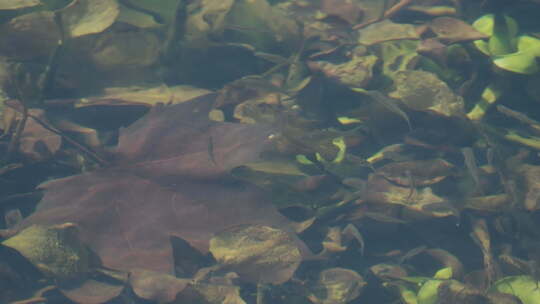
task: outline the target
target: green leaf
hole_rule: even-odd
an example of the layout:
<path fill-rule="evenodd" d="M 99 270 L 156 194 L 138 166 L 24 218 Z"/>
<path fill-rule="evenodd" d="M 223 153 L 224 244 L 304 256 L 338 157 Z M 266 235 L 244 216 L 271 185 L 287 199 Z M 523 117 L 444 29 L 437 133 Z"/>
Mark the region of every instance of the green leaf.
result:
<path fill-rule="evenodd" d="M 435 279 L 451 279 L 453 275 L 453 272 L 451 267 L 448 267 L 438 270 L 434 276 Z"/>
<path fill-rule="evenodd" d="M 345 156 L 346 152 L 346 147 L 347 149 L 346 143 L 343 137 L 341 136 L 342 137 L 335 138 L 332 142 L 339 150 L 337 154 L 335 159 L 333 161 L 334 163 L 338 163 L 342 162 Z"/>
<path fill-rule="evenodd" d="M 304 155 L 296 155 L 296 161 L 303 165 L 312 165 L 315 164 Z"/>
<path fill-rule="evenodd" d="M 405 284 L 404 283 L 396 282 L 395 285 L 397 287 L 401 297 L 403 303 L 406 304 L 418 304 L 418 300 L 417 298 L 416 291 Z"/>
<path fill-rule="evenodd" d="M 472 26 L 477 30 L 484 34 L 491 36 L 493 35 L 495 27 L 495 14 L 487 14 L 482 16 L 473 22 Z M 517 35 L 519 28 L 517 23 L 514 19 L 510 17 L 505 15 L 506 24 L 508 28 L 508 33 L 513 36 Z"/>
<path fill-rule="evenodd" d="M 494 27 L 492 35 L 488 41 L 490 54 L 493 56 L 506 54 L 514 52 L 516 50 L 514 41 L 516 36 L 517 32 L 512 29 L 510 18 L 506 16 L 497 16 L 497 14 L 494 18 Z"/>
<path fill-rule="evenodd" d="M 487 35 L 491 36 L 487 43 L 480 40 L 474 42 L 475 46 L 483 53 L 489 55 L 498 55 L 507 54 L 515 51 L 514 41 L 519 29 L 516 21 L 512 18 L 505 15 L 501 16 L 496 16 L 493 14 L 487 14 L 476 20 L 472 25 L 475 29 Z"/>
<path fill-rule="evenodd" d="M 413 290 L 409 289 L 401 288 L 400 286 L 400 293 L 403 301 L 407 304 L 417 304 L 418 302 L 416 295 Z"/>
<path fill-rule="evenodd" d="M 334 138 L 332 141 L 333 145 L 337 147 L 339 149 L 337 153 L 335 158 L 331 161 L 326 160 L 321 154 L 317 152 L 316 155 L 316 159 L 320 162 L 325 164 L 332 163 L 336 164 L 340 163 L 344 160 L 346 153 L 346 144 L 344 139 L 341 135 L 340 137 Z M 297 157 L 297 161 L 301 162 L 302 164 L 302 160 Z"/>
<path fill-rule="evenodd" d="M 534 56 L 539 57 L 540 57 L 540 39 L 530 36 L 526 35 L 522 35 L 518 37 L 517 42 L 517 48 L 519 52 L 527 52 Z"/>
<path fill-rule="evenodd" d="M 503 89 L 499 87 L 497 83 L 490 83 L 484 90 L 481 95 L 481 99 L 466 116 L 471 120 L 476 121 L 482 119 L 489 108 L 498 100 L 502 93 Z"/>
<path fill-rule="evenodd" d="M 440 280 L 430 280 L 425 283 L 422 286 L 418 292 L 417 296 L 418 302 L 418 304 L 434 304 L 438 303 L 438 291 L 439 285 L 444 281 Z"/>
<path fill-rule="evenodd" d="M 514 295 L 520 299 L 523 304 L 535 304 L 540 303 L 540 288 L 539 281 L 535 280 L 532 276 L 521 275 L 519 276 L 512 276 L 506 277 L 498 281 L 492 286 L 491 290 Z"/>
<path fill-rule="evenodd" d="M 487 42 L 483 40 L 475 40 L 477 41 L 473 41 L 473 43 L 478 50 L 484 54 L 488 56 L 490 56 L 489 46 L 488 42 Z"/>
<path fill-rule="evenodd" d="M 498 67 L 504 70 L 516 73 L 530 75 L 538 72 L 539 70 L 538 64 L 536 61 L 536 56 L 535 56 L 529 52 L 517 52 L 511 54 L 498 56 L 494 58 L 493 63 Z"/>
<path fill-rule="evenodd" d="M 337 117 L 337 121 L 338 120 L 340 124 L 344 125 L 348 125 L 362 123 L 364 122 L 360 119 L 346 116 L 339 116 L 341 117 Z"/>

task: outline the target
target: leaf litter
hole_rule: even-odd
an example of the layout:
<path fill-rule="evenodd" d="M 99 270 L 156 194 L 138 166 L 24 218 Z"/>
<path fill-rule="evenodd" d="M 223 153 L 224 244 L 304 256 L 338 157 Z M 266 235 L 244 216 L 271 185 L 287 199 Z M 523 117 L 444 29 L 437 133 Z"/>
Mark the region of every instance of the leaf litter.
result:
<path fill-rule="evenodd" d="M 185 1 L 105 0 L 43 1 L 13 0 L 0 5 L 0 77 L 2 104 L 0 190 L 1 223 L 0 272 L 0 302 L 101 303 L 155 302 L 160 303 L 353 303 L 357 302 L 450 303 L 536 303 L 538 282 L 538 155 L 537 100 L 537 26 L 526 21 L 523 12 L 540 10 L 538 0 L 519 1 L 497 12 L 491 2 L 387 0 L 269 1 Z M 36 184 L 44 194 L 36 209 Z"/>

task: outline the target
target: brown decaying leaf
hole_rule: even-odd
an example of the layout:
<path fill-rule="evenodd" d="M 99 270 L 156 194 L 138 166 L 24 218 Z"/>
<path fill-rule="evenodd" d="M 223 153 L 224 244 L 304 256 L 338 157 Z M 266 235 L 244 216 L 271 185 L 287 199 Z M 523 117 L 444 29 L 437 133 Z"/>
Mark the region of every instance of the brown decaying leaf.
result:
<path fill-rule="evenodd" d="M 19 148 L 20 152 L 32 160 L 37 161 L 48 159 L 59 150 L 61 143 L 61 136 L 45 128 L 40 124 L 36 122 L 34 118 L 30 117 L 26 123 L 20 139 Z M 43 110 L 39 109 L 29 109 L 29 114 L 42 120 L 42 121 L 46 121 Z"/>
<path fill-rule="evenodd" d="M 451 253 L 443 249 L 438 248 L 428 249 L 425 252 L 433 258 L 441 263 L 445 267 L 452 267 L 452 277 L 457 279 L 461 279 L 464 274 L 464 267 L 460 260 L 455 256 Z"/>
<path fill-rule="evenodd" d="M 85 111 L 95 113 L 99 113 L 95 124 L 90 126 L 77 123 L 72 119 L 66 118 L 65 115 L 52 117 L 53 122 L 55 127 L 69 134 L 77 136 L 77 140 L 84 144 L 97 150 L 101 150 L 102 145 L 102 141 L 96 129 L 102 126 L 102 121 L 106 120 L 118 126 L 125 125 L 127 122 L 117 118 L 118 114 L 117 110 L 121 112 L 122 118 L 128 118 L 130 113 L 140 113 L 153 106 L 166 104 L 168 105 L 181 103 L 212 92 L 210 90 L 192 87 L 187 85 L 167 86 L 162 84 L 158 86 L 149 86 L 141 87 L 137 86 L 127 87 L 117 87 L 105 88 L 102 95 L 78 98 L 48 99 L 44 101 L 47 107 L 72 107 L 75 109 L 71 113 L 77 115 L 76 113 Z M 102 116 L 103 112 L 92 110 L 103 108 L 107 108 L 106 113 L 107 116 Z M 8 119 L 4 125 L 13 124 Z M 9 118 L 5 114 L 3 118 Z"/>
<path fill-rule="evenodd" d="M 364 87 L 371 79 L 373 75 L 373 68 L 378 61 L 378 57 L 371 55 L 367 56 L 355 56 L 348 62 L 337 64 L 325 61 L 311 61 L 307 64 L 311 70 L 323 73 L 327 77 L 332 81 L 342 85 L 353 87 Z"/>
<path fill-rule="evenodd" d="M 308 297 L 314 304 L 342 304 L 349 303 L 360 295 L 362 290 L 367 283 L 365 281 L 363 277 L 353 270 L 335 267 L 335 268 L 326 269 L 320 273 L 318 282 L 315 288 L 317 293 Z"/>
<path fill-rule="evenodd" d="M 23 15 L 12 19 L 8 22 L 0 26 L 0 52 L 5 56 L 12 57 L 23 60 L 44 59 L 48 57 L 56 47 L 60 37 L 60 32 L 54 21 L 53 12 L 42 11 Z"/>
<path fill-rule="evenodd" d="M 369 46 L 388 41 L 407 39 L 410 40 L 416 40 L 420 39 L 420 35 L 415 26 L 410 24 L 400 24 L 394 23 L 389 20 L 385 20 L 380 22 L 375 23 L 359 31 L 359 38 L 358 43 Z"/>
<path fill-rule="evenodd" d="M 491 246 L 491 239 L 485 219 L 474 219 L 472 225 L 472 231 L 470 235 L 473 240 L 480 248 L 482 252 L 484 261 L 484 271 L 489 287 L 492 283 L 501 278 L 502 273 L 496 260 L 494 259 Z"/>
<path fill-rule="evenodd" d="M 362 198 L 367 202 L 385 205 L 385 204 L 405 206 L 406 210 L 401 216 L 406 219 L 409 218 L 415 219 L 429 217 L 438 217 L 457 216 L 459 211 L 448 201 L 432 192 L 431 188 L 427 187 L 420 188 L 396 186 L 387 179 L 377 174 L 370 174 L 366 189 L 368 189 Z"/>
<path fill-rule="evenodd" d="M 369 271 L 378 278 L 384 281 L 387 280 L 392 280 L 408 276 L 408 272 L 405 266 L 394 264 L 388 264 L 380 263 L 382 264 L 377 264 L 370 267 Z"/>
<path fill-rule="evenodd" d="M 163 85 L 150 87 L 121 87 L 105 88 L 102 95 L 69 100 L 67 101 L 78 108 L 82 107 L 106 105 L 116 105 L 129 106 L 133 105 L 154 106 L 158 104 L 175 104 L 190 100 L 197 97 L 211 93 L 210 90 L 198 88 L 186 85 L 169 86 Z M 52 101 L 44 101 L 50 104 L 58 103 L 62 101 L 66 101 L 66 99 Z"/>
<path fill-rule="evenodd" d="M 178 293 L 185 289 L 189 282 L 187 279 L 180 279 L 170 275 L 162 273 L 138 269 L 130 272 L 130 276 L 129 281 L 134 293 L 139 297 L 146 300 L 155 301 L 159 303 L 168 303 L 174 301 Z"/>
<path fill-rule="evenodd" d="M 327 14 L 332 16 L 336 16 L 353 25 L 359 20 L 363 13 L 360 7 L 355 2 L 344 0 L 322 0 L 320 6 L 321 4 L 321 11 Z"/>
<path fill-rule="evenodd" d="M 523 204 L 526 210 L 532 211 L 540 209 L 540 204 L 539 200 L 540 194 L 540 166 L 531 165 L 527 164 L 522 164 L 514 169 L 515 173 L 519 176 L 523 190 L 525 196 Z"/>
<path fill-rule="evenodd" d="M 43 4 L 38 0 L 5 0 L 7 1 L 2 1 L 0 4 L 0 10 L 9 10 L 25 8 L 26 8 L 35 6 Z"/>
<path fill-rule="evenodd" d="M 511 197 L 506 194 L 496 194 L 494 195 L 490 195 L 475 197 L 470 197 L 464 198 L 462 202 L 464 208 L 476 210 L 488 211 L 492 211 L 496 212 L 499 211 L 503 211 L 508 208 L 511 202 Z"/>
<path fill-rule="evenodd" d="M 470 25 L 459 19 L 450 17 L 438 17 L 431 21 L 429 25 L 430 29 L 436 34 L 438 39 L 442 42 L 448 44 L 471 41 L 480 39 L 484 39 L 488 38 L 488 36 L 478 31 Z"/>
<path fill-rule="evenodd" d="M 497 302 L 487 301 L 487 297 L 485 292 L 472 286 L 462 283 L 456 280 L 446 280 L 440 284 L 437 291 L 439 300 L 438 304 L 444 304 L 461 303 L 465 304 L 470 303 L 482 303 L 486 302 L 495 303 L 505 303 L 509 304 L 514 302 L 498 301 L 500 300 L 495 301 Z"/>
<path fill-rule="evenodd" d="M 422 55 L 427 57 L 433 60 L 437 63 L 442 66 L 447 66 L 447 46 L 439 41 L 438 39 L 433 38 L 429 38 L 421 41 L 417 48 L 417 52 Z"/>
<path fill-rule="evenodd" d="M 220 1 L 202 1 L 199 7 L 188 16 L 185 23 L 186 39 L 186 48 L 192 48 L 198 52 L 202 49 L 210 47 L 216 41 L 221 40 L 222 35 L 227 34 L 226 40 L 231 43 L 238 43 L 247 44 L 262 52 L 270 51 L 277 45 L 296 45 L 298 37 L 298 28 L 295 22 L 274 8 L 265 0 L 238 1 L 228 0 Z"/>
<path fill-rule="evenodd" d="M 64 28 L 71 37 L 76 37 L 103 32 L 106 29 L 113 24 L 119 14 L 119 8 L 116 0 L 75 0 L 60 11 Z"/>
<path fill-rule="evenodd" d="M 229 304 L 247 304 L 240 296 L 240 288 L 234 284 L 233 280 L 238 277 L 233 273 L 229 273 L 221 277 L 215 275 L 206 279 L 202 282 L 198 280 L 189 286 L 181 295 L 176 298 L 179 303 L 197 303 L 220 304 L 224 303 Z"/>
<path fill-rule="evenodd" d="M 108 32 L 104 33 L 98 37 L 90 55 L 95 65 L 101 69 L 106 70 L 112 70 L 118 68 L 137 68 L 146 67 L 156 62 L 159 54 L 160 43 L 156 34 L 149 32 Z"/>
<path fill-rule="evenodd" d="M 68 298 L 76 303 L 94 304 L 98 304 L 105 303 L 119 296 L 124 290 L 124 284 L 112 284 L 111 282 L 105 283 L 90 279 L 85 281 L 84 283 L 74 288 L 65 288 L 61 290 L 62 294 Z"/>
<path fill-rule="evenodd" d="M 382 1 L 378 0 L 364 0 L 362 1 L 357 1 L 357 5 L 359 5 L 363 12 L 362 24 L 369 24 L 374 22 L 380 19 L 380 18 L 384 13 L 387 8 L 388 7 L 397 3 L 397 0 Z"/>
<path fill-rule="evenodd" d="M 24 123 L 24 127 L 17 142 L 19 152 L 32 161 L 42 161 L 48 159 L 59 150 L 61 143 L 61 136 L 44 127 L 42 123 L 48 123 L 45 113 L 42 109 L 29 109 L 27 113 L 28 117 Z M 7 106 L 1 114 L 3 121 L 3 126 L 4 130 L 16 130 L 18 124 L 20 124 L 23 117 L 23 107 L 20 101 L 13 99 L 6 101 Z"/>
<path fill-rule="evenodd" d="M 463 115 L 464 109 L 464 101 L 462 97 L 454 93 L 451 88 L 434 74 L 429 72 L 418 70 L 408 71 L 409 70 L 397 72 L 393 80 L 396 87 L 396 91 L 390 93 L 389 96 L 399 99 L 408 107 L 414 110 L 431 112 L 446 117 Z"/>
<path fill-rule="evenodd" d="M 358 244 L 361 255 L 364 255 L 365 244 L 363 236 L 353 224 L 348 224 L 345 228 L 341 229 L 340 227 L 329 227 L 325 238 L 322 243 L 323 247 L 323 251 L 322 251 L 317 255 L 322 256 L 329 256 L 334 253 L 343 251 L 347 250 L 351 241 L 355 239 Z"/>
<path fill-rule="evenodd" d="M 260 154 L 268 145 L 269 128 L 261 126 L 211 122 L 206 118 L 216 95 L 206 95 L 189 102 L 172 106 L 155 108 L 146 116 L 121 132 L 118 147 L 115 152 L 117 166 L 84 174 L 51 181 L 40 186 L 46 192 L 35 213 L 23 221 L 22 227 L 35 223 L 48 224 L 75 222 L 81 229 L 81 237 L 100 257 L 104 265 L 115 269 L 128 270 L 136 268 L 171 273 L 173 268 L 172 252 L 169 237 L 176 236 L 184 239 L 202 252 L 206 252 L 212 235 L 226 228 L 240 224 L 265 224 L 288 229 L 289 222 L 279 213 L 258 189 L 232 179 L 227 173 L 229 169 L 248 162 L 257 160 Z"/>
<path fill-rule="evenodd" d="M 302 260 L 302 255 L 294 239 L 285 231 L 268 226 L 258 225 L 245 225 L 241 226 L 236 226 L 219 233 L 210 240 L 210 251 L 215 258 L 225 269 L 229 269 L 239 274 L 242 279 L 255 283 L 268 283 L 279 284 L 288 281 L 292 276 Z"/>
<path fill-rule="evenodd" d="M 434 159 L 430 160 L 423 160 L 396 162 L 387 164 L 377 170 L 376 173 L 381 175 L 395 183 L 402 186 L 425 186 L 434 184 L 439 182 L 448 176 L 452 174 L 452 170 L 454 166 L 450 163 L 442 159 Z"/>

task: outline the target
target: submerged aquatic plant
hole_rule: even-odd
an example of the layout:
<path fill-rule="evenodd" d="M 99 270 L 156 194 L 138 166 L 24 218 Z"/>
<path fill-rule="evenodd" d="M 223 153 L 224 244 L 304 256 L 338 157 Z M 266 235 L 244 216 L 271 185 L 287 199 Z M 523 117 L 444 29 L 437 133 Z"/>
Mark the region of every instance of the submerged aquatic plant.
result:
<path fill-rule="evenodd" d="M 536 59 L 540 57 L 540 39 L 526 34 L 520 34 L 518 23 L 511 17 L 505 15 L 495 14 L 487 14 L 476 20 L 473 25 L 477 30 L 489 36 L 488 41 L 480 40 L 473 41 L 476 48 L 484 54 L 490 57 L 494 65 L 504 70 L 516 73 L 529 75 L 537 73 L 540 69 Z"/>

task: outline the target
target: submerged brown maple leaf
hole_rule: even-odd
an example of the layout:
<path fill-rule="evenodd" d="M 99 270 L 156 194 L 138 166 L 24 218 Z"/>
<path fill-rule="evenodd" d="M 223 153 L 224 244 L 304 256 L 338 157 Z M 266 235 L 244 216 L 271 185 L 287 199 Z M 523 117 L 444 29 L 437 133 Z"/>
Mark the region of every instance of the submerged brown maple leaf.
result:
<path fill-rule="evenodd" d="M 81 237 L 100 257 L 104 266 L 122 270 L 139 268 L 169 273 L 173 272 L 173 260 L 169 237 L 174 236 L 180 237 L 202 252 L 207 252 L 211 236 L 226 228 L 241 224 L 260 224 L 271 225 L 287 229 L 290 224 L 272 205 L 261 191 L 253 186 L 234 179 L 227 173 L 230 169 L 249 162 L 256 161 L 269 145 L 270 128 L 263 126 L 216 122 L 210 121 L 207 117 L 216 95 L 210 94 L 178 105 L 158 107 L 126 129 L 121 130 L 118 146 L 115 150 L 114 166 L 92 172 L 51 181 L 40 186 L 44 191 L 44 195 L 35 212 L 23 221 L 22 227 L 34 224 L 56 224 L 72 222 L 79 226 Z"/>

